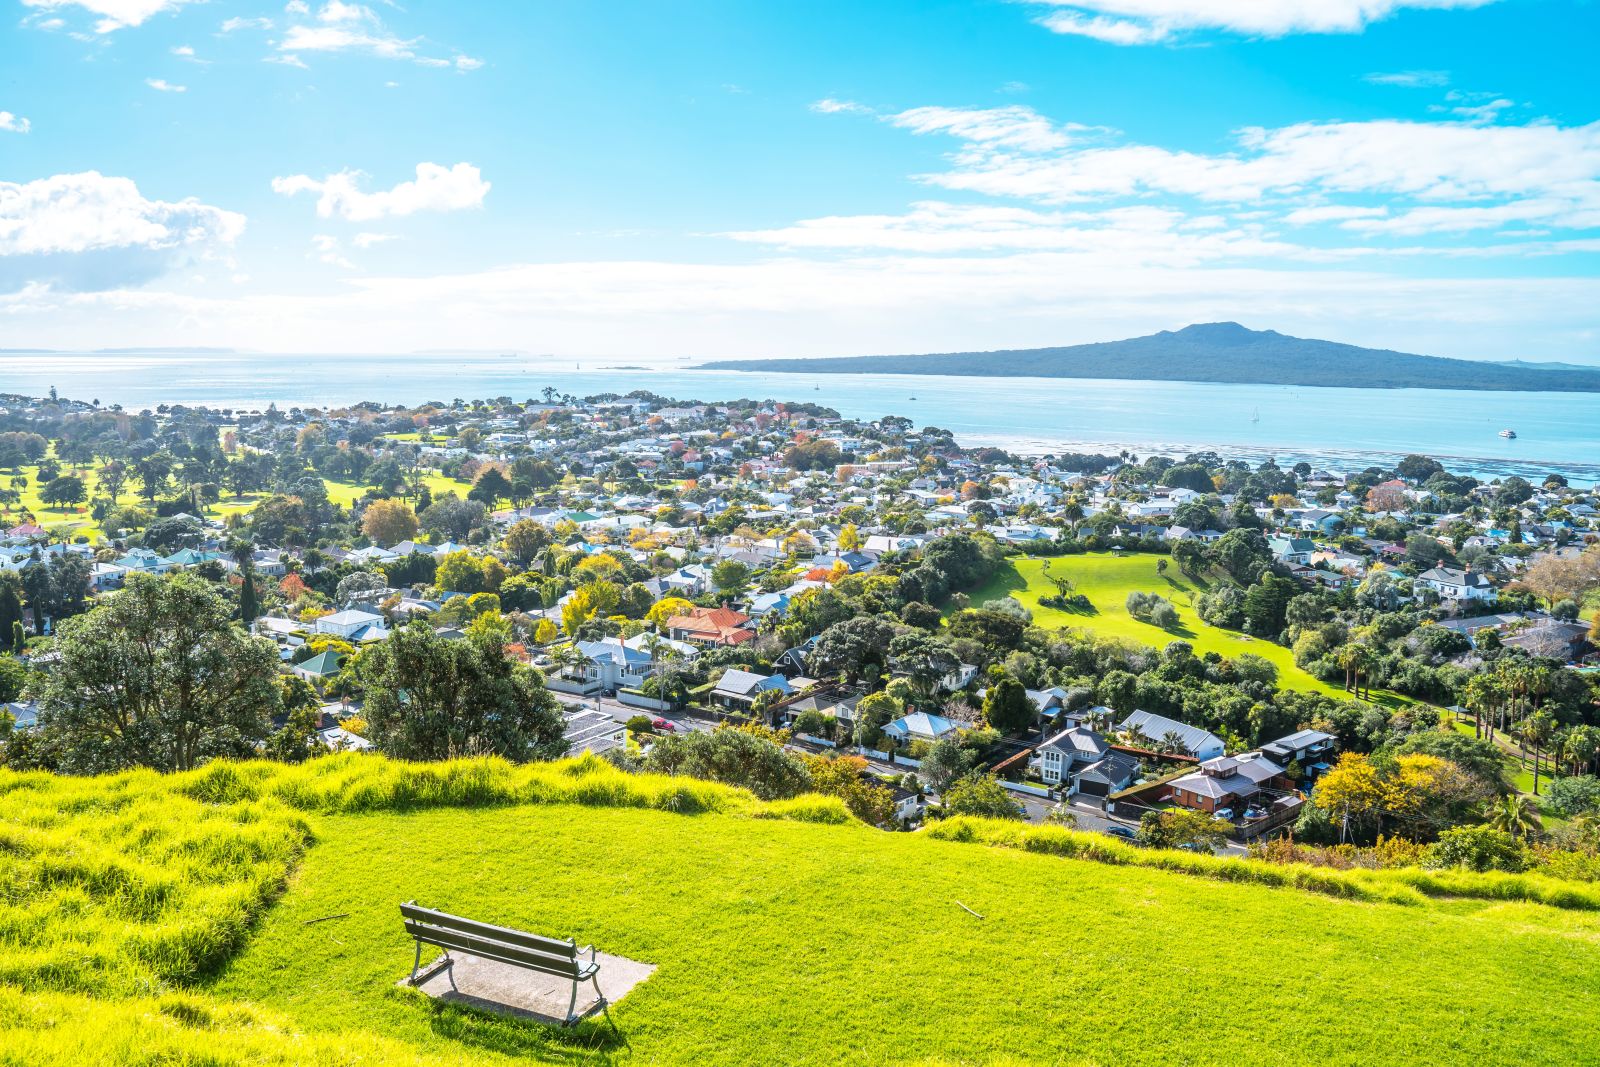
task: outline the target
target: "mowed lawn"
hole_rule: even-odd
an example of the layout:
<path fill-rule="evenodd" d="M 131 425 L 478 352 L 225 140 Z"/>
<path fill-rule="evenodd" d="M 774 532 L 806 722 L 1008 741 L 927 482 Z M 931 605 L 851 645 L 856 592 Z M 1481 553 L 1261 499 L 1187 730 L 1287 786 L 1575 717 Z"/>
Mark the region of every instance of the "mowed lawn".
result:
<path fill-rule="evenodd" d="M 1177 638 L 1193 644 L 1196 654 L 1215 652 L 1230 659 L 1246 652 L 1264 658 L 1278 667 L 1280 683 L 1285 688 L 1347 696 L 1339 687 L 1323 683 L 1295 665 L 1291 651 L 1275 643 L 1210 625 L 1200 620 L 1195 607 L 1209 582 L 1187 578 L 1167 557 L 1141 553 L 1116 554 L 1107 552 L 1050 558 L 1014 558 L 990 582 L 970 593 L 971 604 L 1012 595 L 1032 612 L 1037 625 L 1050 629 L 1072 627 L 1161 648 Z M 1172 602 L 1181 619 L 1180 627 L 1169 631 L 1131 616 L 1125 604 L 1129 592 L 1157 593 Z M 1073 581 L 1074 591 L 1093 603 L 1094 612 L 1071 612 L 1041 605 L 1038 598 L 1057 593 L 1049 577 L 1065 577 Z M 1164 574 L 1157 571 L 1160 559 L 1169 562 Z M 1374 699 L 1388 703 L 1387 694 L 1374 693 Z"/>
<path fill-rule="evenodd" d="M 349 508 L 373 489 L 370 485 L 323 479 L 330 502 Z M 433 497 L 450 494 L 463 498 L 472 487 L 470 483 L 460 481 L 431 471 L 424 476 L 424 481 Z"/>
<path fill-rule="evenodd" d="M 61 507 L 45 504 L 40 497 L 41 486 L 37 465 L 27 465 L 16 469 L 0 471 L 0 483 L 9 487 L 10 478 L 18 472 L 26 477 L 28 485 L 20 491 L 20 504 L 0 505 L 0 522 L 7 526 L 19 524 L 25 513 L 31 513 L 40 526 L 55 535 L 69 538 L 82 534 L 96 544 L 105 538 L 103 532 L 90 515 L 89 501 L 109 495 L 101 485 L 96 466 L 75 467 L 63 464 L 60 474 L 81 477 L 88 495 L 81 504 Z M 267 496 L 264 492 L 239 496 L 225 493 L 220 501 L 205 508 L 205 518 L 225 519 L 235 513 L 249 510 Z M 147 508 L 150 504 L 137 492 L 138 482 L 130 476 L 117 498 L 117 504 Z"/>
<path fill-rule="evenodd" d="M 375 1035 L 429 1060 L 707 1064 L 1052 1063 L 1137 1064 L 1567 1064 L 1596 1061 L 1592 1024 L 1600 1005 L 1600 915 L 1511 903 L 1372 904 L 843 826 L 555 805 L 314 819 L 316 838 L 289 890 L 206 993 L 259 1004 L 301 1032 L 360 1043 Z M 411 899 L 476 918 L 577 939 L 660 968 L 612 1011 L 621 1037 L 594 1021 L 571 1033 L 434 1006 L 396 984 L 412 964 L 396 905 Z"/>

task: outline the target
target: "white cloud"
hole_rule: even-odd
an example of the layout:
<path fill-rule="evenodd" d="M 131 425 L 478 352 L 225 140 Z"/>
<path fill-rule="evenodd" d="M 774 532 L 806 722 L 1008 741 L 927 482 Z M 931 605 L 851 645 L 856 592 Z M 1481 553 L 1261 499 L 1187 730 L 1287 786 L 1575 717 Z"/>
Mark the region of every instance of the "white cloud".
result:
<path fill-rule="evenodd" d="M 128 27 L 137 27 L 157 14 L 175 11 L 192 0 L 22 0 L 25 7 L 43 10 L 53 10 L 69 7 L 80 7 L 99 18 L 94 28 L 97 33 L 104 34 Z"/>
<path fill-rule="evenodd" d="M 430 162 L 417 164 L 415 181 L 402 182 L 390 190 L 367 193 L 357 188 L 363 173 L 346 170 L 318 180 L 304 174 L 272 179 L 274 192 L 292 196 L 304 191 L 318 194 L 317 212 L 320 217 L 340 216 L 350 221 L 365 221 L 391 216 L 405 216 L 421 211 L 450 211 L 481 207 L 491 184 L 482 179 L 478 168 L 464 161 L 449 168 Z"/>
<path fill-rule="evenodd" d="M 1047 4 L 1053 9 L 1037 19 L 1042 26 L 1061 34 L 1084 36 L 1119 45 L 1135 45 L 1162 42 L 1191 31 L 1215 30 L 1251 36 L 1272 38 L 1299 33 L 1360 33 L 1366 26 L 1406 9 L 1448 9 L 1480 7 L 1495 0 L 1029 0 L 1035 4 Z"/>
<path fill-rule="evenodd" d="M 335 26 L 303 26 L 292 26 L 277 47 L 284 52 L 365 52 L 381 58 L 394 59 L 416 59 L 416 39 L 406 40 L 384 33 L 377 34 Z"/>
<path fill-rule="evenodd" d="M 850 113 L 873 114 L 872 109 L 862 104 L 851 101 L 843 101 L 831 98 L 823 98 L 814 102 L 809 106 L 812 111 L 824 114 Z"/>
<path fill-rule="evenodd" d="M 0 111 L 0 131 L 4 131 L 25 134 L 31 130 L 31 123 L 27 118 L 15 115 L 8 111 Z"/>
<path fill-rule="evenodd" d="M 0 182 L 0 291 L 29 283 L 48 283 L 72 289 L 107 288 L 145 282 L 196 257 L 203 257 L 234 243 L 245 227 L 245 216 L 188 199 L 171 203 L 146 199 L 131 179 L 88 172 L 59 175 L 26 183 Z"/>
<path fill-rule="evenodd" d="M 169 50 L 172 55 L 184 58 L 192 58 L 196 55 L 194 49 L 190 46 L 175 46 Z"/>
<path fill-rule="evenodd" d="M 361 249 L 366 249 L 378 244 L 397 239 L 397 235 L 378 232 L 359 232 L 352 239 L 352 244 Z"/>
<path fill-rule="evenodd" d="M 311 241 L 314 251 L 314 256 L 318 261 L 328 264 L 351 270 L 355 269 L 355 264 L 348 260 L 342 253 L 340 249 L 340 242 L 336 236 L 319 234 L 312 237 Z"/>
<path fill-rule="evenodd" d="M 312 21 L 292 23 L 276 45 L 280 53 L 296 55 L 307 52 L 364 54 L 379 58 L 413 62 L 419 65 L 437 68 L 453 68 L 462 72 L 477 70 L 484 65 L 482 60 L 457 52 L 451 60 L 419 53 L 422 37 L 403 38 L 389 30 L 370 7 L 341 0 L 328 0 L 315 10 L 314 18 L 309 4 L 292 0 L 284 10 L 291 16 Z"/>
<path fill-rule="evenodd" d="M 1182 211 L 1151 206 L 1133 206 L 1091 211 L 1049 211 L 990 205 L 962 205 L 931 201 L 914 204 L 908 214 L 837 216 L 806 220 L 775 230 L 733 232 L 723 235 L 740 241 L 778 246 L 790 250 L 844 249 L 941 254 L 1010 250 L 1063 252 L 1092 258 L 1103 265 L 1193 266 L 1209 262 L 1277 257 L 1321 260 L 1335 257 L 1273 239 L 1259 226 L 1233 222 L 1217 215 L 1190 219 Z"/>
<path fill-rule="evenodd" d="M 155 78 L 148 78 L 144 81 L 149 87 L 161 92 L 178 93 L 183 93 L 187 92 L 187 86 L 170 83 L 163 79 Z"/>
<path fill-rule="evenodd" d="M 377 22 L 376 15 L 368 8 L 362 5 L 344 3 L 339 0 L 328 0 L 317 14 L 318 19 L 325 23 Z M 297 9 L 293 9 L 298 13 L 304 13 Z M 286 7 L 286 11 L 291 9 Z"/>
<path fill-rule="evenodd" d="M 287 53 L 278 55 L 270 55 L 263 58 L 263 62 L 303 69 L 309 69 L 306 63 L 296 55 Z"/>
<path fill-rule="evenodd" d="M 1352 218 L 1341 224 L 1346 229 L 1361 233 L 1412 235 L 1467 232 L 1472 230 L 1495 229 L 1513 223 L 1533 223 L 1565 229 L 1600 229 L 1600 203 L 1582 204 L 1559 198 L 1537 198 L 1483 206 L 1425 206 L 1412 208 L 1391 218 Z"/>
<path fill-rule="evenodd" d="M 223 22 L 220 27 L 220 32 L 224 34 L 230 34 L 237 31 L 247 29 L 270 30 L 273 26 L 272 20 L 264 17 L 255 18 L 231 17 Z"/>
<path fill-rule="evenodd" d="M 1117 45 L 1134 45 L 1154 43 L 1169 38 L 1172 33 L 1171 27 L 1161 22 L 1146 22 L 1109 18 L 1102 15 L 1089 16 L 1077 11 L 1057 11 L 1039 19 L 1040 24 L 1058 34 L 1082 36 Z"/>
<path fill-rule="evenodd" d="M 1237 131 L 1235 151 L 1208 155 L 1135 143 L 1079 145 L 1030 111 L 1013 123 L 991 121 L 992 112 L 954 113 L 987 117 L 950 120 L 946 109 L 932 109 L 938 121 L 916 121 L 930 109 L 918 109 L 889 120 L 918 133 L 949 133 L 963 142 L 948 171 L 920 176 L 927 185 L 1058 205 L 1160 195 L 1221 204 L 1286 199 L 1291 207 L 1314 207 L 1307 198 L 1362 193 L 1443 206 L 1455 203 L 1536 199 L 1565 204 L 1567 210 L 1540 212 L 1572 226 L 1600 207 L 1600 122 L 1580 127 L 1534 124 L 1519 126 L 1389 120 L 1298 124 L 1271 130 L 1254 128 Z"/>
<path fill-rule="evenodd" d="M 1303 208 L 1289 212 L 1284 218 L 1286 222 L 1295 225 L 1313 225 L 1328 222 L 1342 222 L 1346 220 L 1381 217 L 1387 215 L 1389 209 L 1379 206 L 1323 205 Z"/>
<path fill-rule="evenodd" d="M 1412 70 L 1386 73 L 1380 72 L 1370 73 L 1364 76 L 1363 80 L 1371 84 L 1386 85 L 1407 88 L 1442 87 L 1449 83 L 1449 72 L 1440 70 Z"/>
<path fill-rule="evenodd" d="M 1067 148 L 1069 141 L 1064 128 L 1058 127 L 1027 106 L 1017 105 L 992 109 L 939 107 L 933 106 L 915 108 L 887 117 L 886 121 L 917 134 L 943 133 L 992 149 L 1015 149 L 1035 153 Z"/>

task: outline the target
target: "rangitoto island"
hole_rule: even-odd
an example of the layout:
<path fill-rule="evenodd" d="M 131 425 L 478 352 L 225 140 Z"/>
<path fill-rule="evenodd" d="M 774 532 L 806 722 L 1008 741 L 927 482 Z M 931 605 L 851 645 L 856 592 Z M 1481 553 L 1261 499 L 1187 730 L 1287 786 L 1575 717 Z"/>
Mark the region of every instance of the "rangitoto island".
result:
<path fill-rule="evenodd" d="M 1370 388 L 1408 388 L 1572 392 L 1600 392 L 1600 369 L 1527 362 L 1512 364 L 1418 355 L 1285 335 L 1271 330 L 1253 330 L 1232 321 L 1194 325 L 1126 340 L 1047 348 L 915 355 L 885 355 L 813 358 L 720 360 L 696 368 L 789 373 L 850 373 L 1079 378 Z"/>

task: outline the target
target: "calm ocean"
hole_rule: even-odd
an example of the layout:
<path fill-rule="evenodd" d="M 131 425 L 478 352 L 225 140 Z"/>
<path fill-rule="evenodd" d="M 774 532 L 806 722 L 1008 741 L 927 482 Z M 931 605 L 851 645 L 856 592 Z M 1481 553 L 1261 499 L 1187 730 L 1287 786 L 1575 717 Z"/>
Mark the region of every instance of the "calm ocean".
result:
<path fill-rule="evenodd" d="M 1357 468 L 1413 451 L 1435 456 L 1454 468 L 1485 476 L 1563 474 L 1586 483 L 1600 480 L 1600 394 L 1346 389 L 1136 381 L 888 375 L 808 375 L 689 370 L 671 366 L 623 367 L 624 360 L 583 360 L 486 355 L 54 354 L 0 353 L 0 391 L 42 396 L 53 386 L 64 396 L 142 409 L 166 402 L 241 408 L 341 405 L 365 400 L 408 404 L 501 396 L 537 398 L 545 386 L 576 395 L 646 389 L 679 399 L 724 400 L 745 397 L 819 403 L 856 418 L 898 414 L 952 431 L 963 444 L 995 444 L 1026 452 L 1070 450 L 1179 453 L 1204 447 L 1254 460 L 1270 456 L 1285 464 L 1303 459 L 1337 468 Z M 1517 431 L 1514 441 L 1497 436 L 1505 427 Z"/>

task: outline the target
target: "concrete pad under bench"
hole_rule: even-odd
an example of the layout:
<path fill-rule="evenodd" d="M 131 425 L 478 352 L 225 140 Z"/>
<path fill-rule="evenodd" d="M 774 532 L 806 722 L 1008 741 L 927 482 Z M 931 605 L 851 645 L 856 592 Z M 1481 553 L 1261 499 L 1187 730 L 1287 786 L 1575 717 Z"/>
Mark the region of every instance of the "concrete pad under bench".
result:
<path fill-rule="evenodd" d="M 449 961 L 441 957 L 419 974 L 415 987 L 434 999 L 558 1026 L 564 1023 L 572 996 L 572 983 L 565 979 L 454 951 Z M 599 952 L 598 984 L 608 1004 L 616 1005 L 625 995 L 654 972 L 657 966 Z M 592 981 L 580 983 L 574 1014 L 583 1015 L 594 1009 L 597 1002 Z M 412 984 L 407 977 L 398 983 L 404 987 Z"/>

